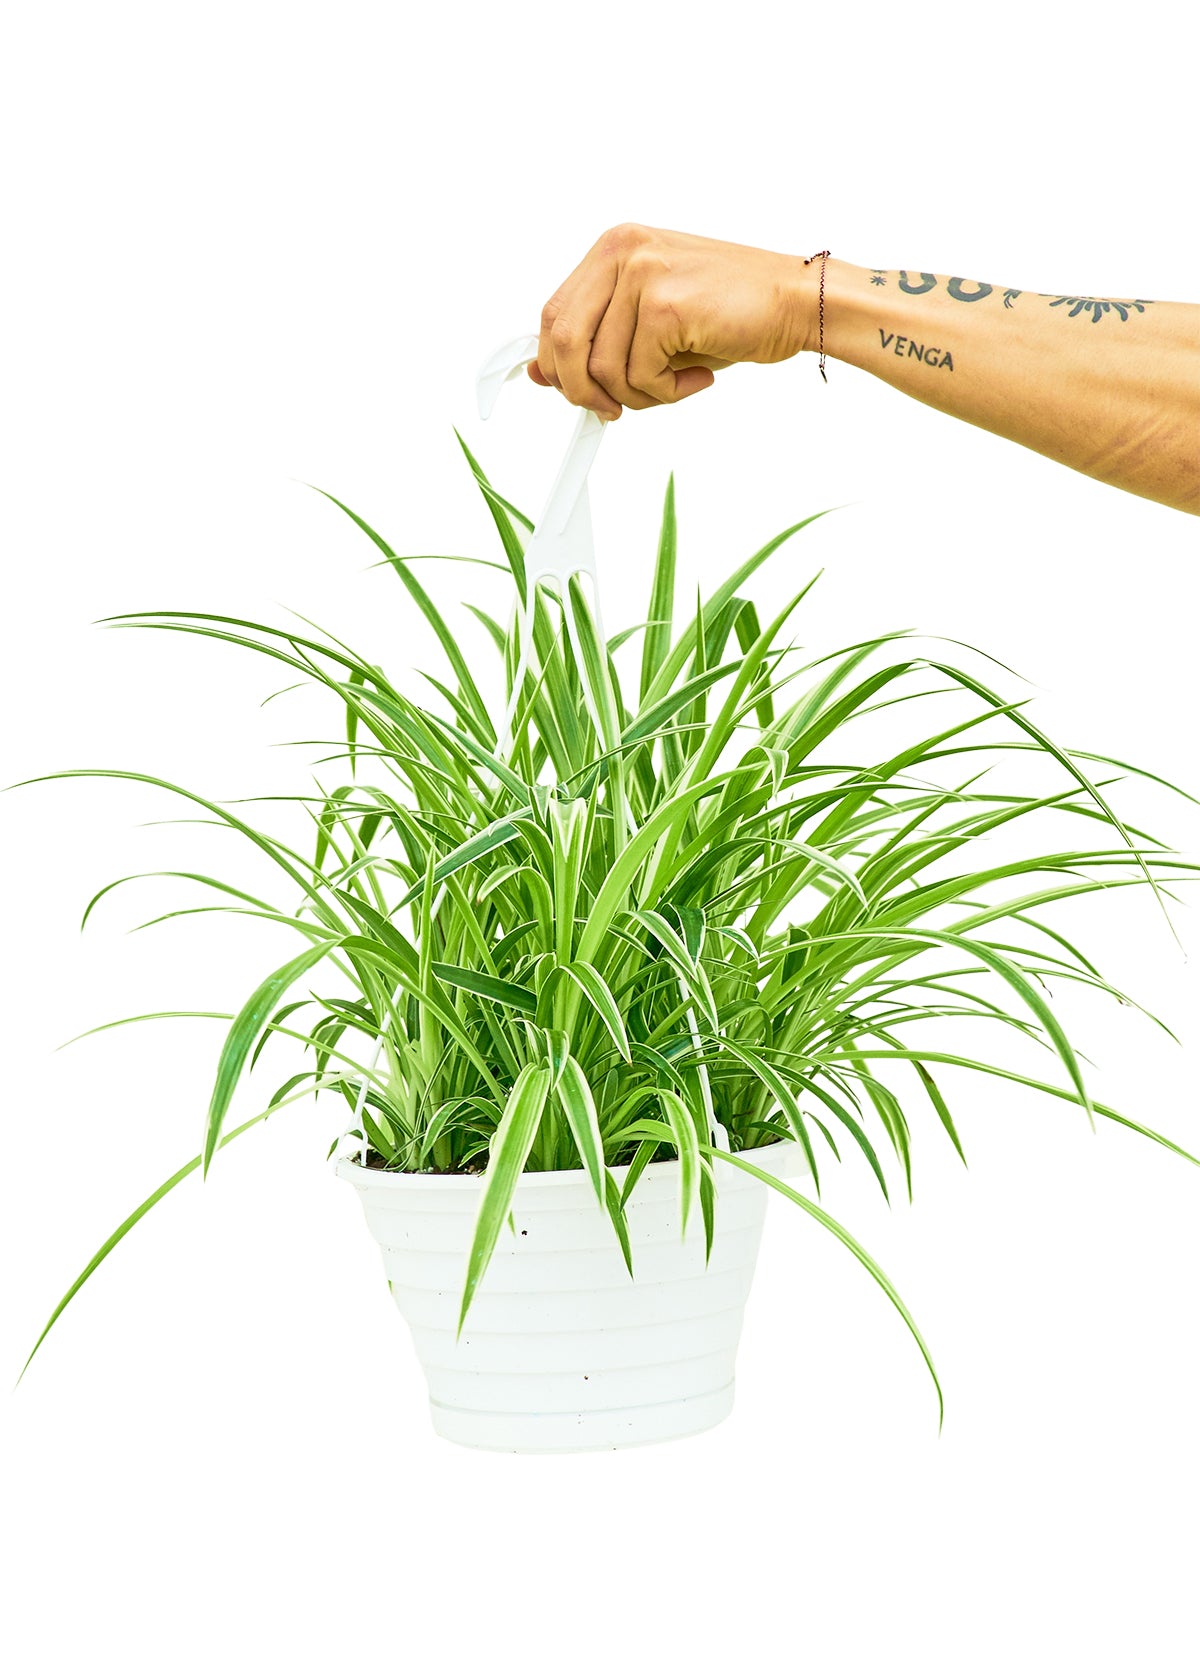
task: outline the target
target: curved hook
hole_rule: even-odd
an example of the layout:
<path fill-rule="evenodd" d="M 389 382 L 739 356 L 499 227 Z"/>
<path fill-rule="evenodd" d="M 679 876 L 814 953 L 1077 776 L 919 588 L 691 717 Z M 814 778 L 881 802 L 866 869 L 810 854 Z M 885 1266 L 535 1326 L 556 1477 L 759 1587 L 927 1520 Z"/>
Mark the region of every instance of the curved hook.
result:
<path fill-rule="evenodd" d="M 497 349 L 481 366 L 477 375 L 476 388 L 480 419 L 488 420 L 503 385 L 520 373 L 525 366 L 536 359 L 539 339 L 536 335 L 529 335 L 510 341 Z"/>
<path fill-rule="evenodd" d="M 600 696 L 595 693 L 581 643 L 570 591 L 571 579 L 582 573 L 592 579 L 593 617 L 597 634 L 604 645 L 587 480 L 606 422 L 590 411 L 583 409 L 541 515 L 530 536 L 524 552 L 525 588 L 516 616 L 519 656 L 511 687 L 507 714 L 498 749 L 502 758 L 509 750 L 516 709 L 529 668 L 538 586 L 552 579 L 562 604 L 564 627 L 574 651 L 587 706 L 599 738 L 608 749 L 613 747 L 611 720 L 607 720 Z M 477 377 L 477 392 L 481 416 L 488 417 L 503 386 L 537 356 L 538 340 L 533 334 L 504 343 L 483 364 Z"/>
<path fill-rule="evenodd" d="M 530 540 L 530 551 L 535 553 L 543 537 L 565 537 L 562 554 L 545 555 L 546 571 L 563 579 L 572 570 L 584 570 L 595 577 L 589 518 L 585 512 L 579 521 L 572 518 L 583 498 L 587 478 L 607 422 L 589 410 L 583 409 L 545 506 Z M 476 388 L 480 416 L 485 420 L 490 417 L 502 387 L 520 374 L 527 365 L 537 359 L 538 335 L 528 335 L 506 342 L 484 361 L 477 375 Z M 586 519 L 587 530 L 580 529 Z"/>

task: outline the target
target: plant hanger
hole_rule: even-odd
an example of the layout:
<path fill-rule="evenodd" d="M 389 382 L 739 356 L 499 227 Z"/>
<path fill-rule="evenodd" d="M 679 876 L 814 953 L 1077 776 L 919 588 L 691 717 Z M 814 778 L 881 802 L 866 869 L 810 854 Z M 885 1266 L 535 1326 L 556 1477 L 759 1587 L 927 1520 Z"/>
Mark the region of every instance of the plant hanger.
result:
<path fill-rule="evenodd" d="M 585 574 L 592 583 L 592 612 L 600 648 L 605 648 L 587 480 L 607 423 L 590 410 L 583 409 L 545 506 L 525 549 L 525 592 L 517 607 L 519 654 L 497 756 L 504 759 L 512 744 L 512 730 L 530 660 L 538 587 L 554 582 L 591 720 L 605 752 L 617 749 L 616 731 L 605 727 L 605 710 L 591 680 L 589 663 L 584 656 L 570 586 L 573 579 Z M 502 388 L 537 358 L 538 337 L 532 334 L 503 344 L 481 365 L 476 384 L 480 417 L 488 420 Z M 698 1073 L 709 1138 L 721 1148 L 729 1149 L 728 1133 L 716 1119 L 707 1065 L 701 1054 Z M 685 1019 L 694 1048 L 701 1053 L 702 1046 L 696 1014 L 689 998 Z M 625 816 L 630 832 L 637 827 L 626 799 Z"/>
<path fill-rule="evenodd" d="M 525 592 L 517 607 L 519 655 L 497 754 L 503 760 L 512 745 L 512 730 L 530 660 L 538 587 L 554 582 L 591 720 L 605 751 L 617 750 L 616 731 L 605 727 L 605 710 L 591 680 L 589 661 L 584 657 L 570 586 L 573 579 L 585 574 L 592 583 L 592 612 L 600 648 L 605 646 L 587 480 L 607 423 L 592 411 L 583 409 L 545 506 L 525 549 Z M 502 388 L 537 358 L 538 336 L 530 335 L 504 343 L 481 365 L 476 384 L 480 417 L 488 420 Z M 726 1129 L 716 1120 L 707 1065 L 701 1056 L 698 1075 L 710 1139 L 720 1147 L 730 1148 Z M 685 1020 L 695 1049 L 702 1050 L 696 1014 L 689 999 Z M 630 833 L 637 829 L 632 811 L 624 799 L 625 817 Z"/>
<path fill-rule="evenodd" d="M 530 663 L 538 588 L 554 583 L 591 720 L 606 751 L 615 749 L 604 725 L 604 710 L 594 687 L 582 646 L 569 584 L 580 575 L 591 579 L 593 616 L 601 649 L 604 643 L 587 480 L 607 422 L 587 409 L 580 411 L 576 427 L 542 513 L 525 549 L 525 592 L 517 607 L 519 655 L 497 754 L 503 760 L 512 746 L 512 730 Z M 537 359 L 538 337 L 532 334 L 505 343 L 481 365 L 476 384 L 480 419 L 489 419 L 501 388 Z"/>
<path fill-rule="evenodd" d="M 604 645 L 587 479 L 607 423 L 590 410 L 582 410 L 544 508 L 525 549 L 525 593 L 516 605 L 519 651 L 497 755 L 503 761 L 510 750 L 517 709 L 530 664 L 538 589 L 548 583 L 555 584 L 591 721 L 607 751 L 616 746 L 604 724 L 604 711 L 593 685 L 581 641 L 570 588 L 571 580 L 583 574 L 591 580 L 593 617 L 600 646 Z M 527 335 L 507 342 L 486 358 L 477 375 L 476 388 L 480 418 L 489 419 L 501 389 L 537 358 L 538 336 Z M 363 1116 L 368 1090 L 386 1040 L 386 1029 L 377 1036 L 365 1071 L 357 1077 L 358 1091 L 350 1124 L 339 1143 L 356 1132 L 360 1138 L 360 1162 L 367 1165 L 368 1145 Z M 393 996 L 392 1007 L 397 1007 L 402 984 Z M 706 1080 L 705 1100 L 711 1109 Z"/>

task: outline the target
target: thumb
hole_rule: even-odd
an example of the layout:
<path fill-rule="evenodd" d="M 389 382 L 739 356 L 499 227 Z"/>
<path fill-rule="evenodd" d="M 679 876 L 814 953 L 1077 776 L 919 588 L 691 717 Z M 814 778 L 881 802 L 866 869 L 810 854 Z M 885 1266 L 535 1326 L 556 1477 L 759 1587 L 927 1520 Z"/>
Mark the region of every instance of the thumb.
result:
<path fill-rule="evenodd" d="M 702 367 L 691 367 L 676 371 L 675 376 L 676 399 L 681 400 L 710 387 L 715 383 L 715 375 L 712 370 Z"/>

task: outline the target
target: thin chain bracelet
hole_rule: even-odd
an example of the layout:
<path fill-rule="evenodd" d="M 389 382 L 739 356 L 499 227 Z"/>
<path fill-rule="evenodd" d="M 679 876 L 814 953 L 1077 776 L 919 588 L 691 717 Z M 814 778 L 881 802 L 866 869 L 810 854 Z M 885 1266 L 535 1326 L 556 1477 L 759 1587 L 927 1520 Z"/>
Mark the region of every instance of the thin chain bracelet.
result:
<path fill-rule="evenodd" d="M 825 369 L 826 358 L 824 337 L 825 313 L 825 274 L 826 260 L 830 254 L 829 250 L 823 250 L 804 260 L 806 267 L 819 258 L 821 262 L 819 285 L 819 346 L 818 367 L 822 380 L 827 383 L 827 377 Z"/>

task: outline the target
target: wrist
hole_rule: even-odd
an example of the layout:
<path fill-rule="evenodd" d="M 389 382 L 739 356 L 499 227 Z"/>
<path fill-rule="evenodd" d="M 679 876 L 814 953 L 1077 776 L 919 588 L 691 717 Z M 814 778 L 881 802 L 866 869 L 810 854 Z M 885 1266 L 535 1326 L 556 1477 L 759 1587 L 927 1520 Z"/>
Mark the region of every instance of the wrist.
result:
<path fill-rule="evenodd" d="M 869 271 L 832 256 L 822 259 L 819 255 L 808 259 L 801 256 L 788 257 L 784 284 L 793 353 L 810 352 L 817 355 L 822 347 L 821 316 L 821 282 L 824 277 L 824 322 L 823 347 L 826 355 L 835 359 L 845 359 L 845 348 L 852 337 L 854 321 L 861 308 L 864 292 L 863 283 Z"/>

